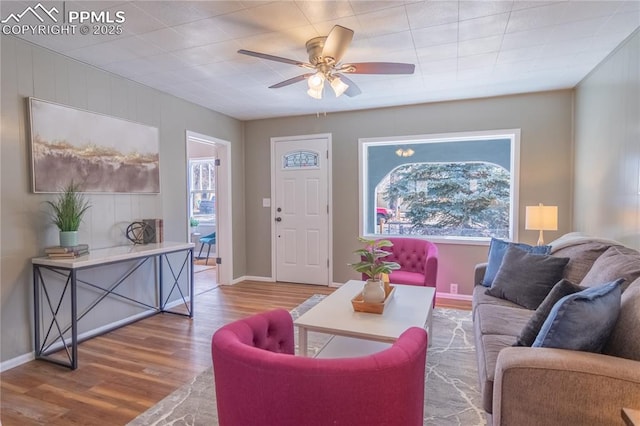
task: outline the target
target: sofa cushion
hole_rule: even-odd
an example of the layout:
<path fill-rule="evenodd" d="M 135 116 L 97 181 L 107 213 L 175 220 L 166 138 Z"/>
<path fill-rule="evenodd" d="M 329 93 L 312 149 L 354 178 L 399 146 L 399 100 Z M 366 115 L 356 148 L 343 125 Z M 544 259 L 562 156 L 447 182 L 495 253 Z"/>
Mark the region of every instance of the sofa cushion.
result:
<path fill-rule="evenodd" d="M 617 320 L 620 308 L 621 291 L 620 286 L 622 279 L 620 279 L 603 285 L 591 287 L 581 291 L 564 297 L 555 304 L 544 323 L 532 346 L 565 349 L 594 352 L 601 352 L 608 339 Z"/>
<path fill-rule="evenodd" d="M 584 278 L 580 285 L 584 287 L 590 287 L 622 278 L 626 281 L 622 285 L 622 291 L 635 280 L 640 277 L 640 253 L 634 250 L 621 246 L 611 246 L 595 261 L 591 269 Z"/>
<path fill-rule="evenodd" d="M 502 299 L 486 294 L 487 288 L 482 285 L 476 285 L 473 290 L 472 301 L 472 308 L 474 313 L 478 306 L 486 304 L 489 305 L 493 305 L 515 307 L 521 308 L 520 306 L 510 301 Z"/>
<path fill-rule="evenodd" d="M 606 354 L 629 359 L 640 361 L 640 278 L 637 279 L 622 293 L 620 311 L 617 322 L 603 351 Z"/>
<path fill-rule="evenodd" d="M 514 346 L 531 346 L 534 342 L 542 326 L 554 305 L 563 297 L 583 290 L 581 287 L 576 285 L 565 279 L 563 279 L 555 285 L 547 296 L 536 310 L 519 334 Z"/>
<path fill-rule="evenodd" d="M 476 330 L 479 330 L 483 335 L 490 334 L 513 336 L 512 343 L 516 341 L 517 336 L 535 312 L 518 306 L 514 307 L 491 305 L 480 305 L 476 310 L 474 320 L 476 324 Z"/>
<path fill-rule="evenodd" d="M 509 247 L 506 252 L 501 266 L 493 282 L 492 287 L 487 290 L 487 294 L 511 301 L 529 309 L 537 309 L 554 285 L 562 278 L 565 266 L 570 259 L 547 255 L 527 253 L 515 247 Z"/>
<path fill-rule="evenodd" d="M 550 250 L 551 246 L 531 246 L 527 244 L 508 242 L 500 239 L 492 238 L 490 244 L 488 257 L 488 261 L 484 277 L 480 283 L 486 287 L 491 287 L 498 271 L 499 270 L 506 252 L 509 247 L 516 247 L 527 252 L 539 254 L 548 254 Z"/>
<path fill-rule="evenodd" d="M 481 347 L 477 347 L 478 372 L 480 381 L 482 404 L 486 412 L 492 413 L 493 383 L 494 383 L 495 371 L 498 355 L 501 350 L 512 345 L 514 340 L 514 336 L 495 335 L 492 334 L 488 335 L 482 335 L 480 340 L 476 338 L 476 343 L 481 340 Z"/>
<path fill-rule="evenodd" d="M 580 283 L 592 267 L 593 263 L 612 245 L 601 242 L 590 241 L 567 246 L 563 246 L 556 250 L 552 249 L 551 254 L 561 257 L 568 257 L 570 259 L 564 271 L 564 278 L 574 283 Z M 608 280 L 600 282 L 607 282 Z"/>

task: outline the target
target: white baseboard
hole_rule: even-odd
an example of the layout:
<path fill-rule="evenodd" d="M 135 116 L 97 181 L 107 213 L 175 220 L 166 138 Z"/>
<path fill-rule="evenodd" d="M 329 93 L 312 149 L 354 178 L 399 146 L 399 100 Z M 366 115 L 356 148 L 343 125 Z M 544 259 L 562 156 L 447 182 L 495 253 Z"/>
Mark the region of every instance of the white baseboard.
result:
<path fill-rule="evenodd" d="M 251 276 L 243 276 L 233 280 L 231 284 L 236 284 L 243 281 L 249 281 L 268 282 L 275 282 L 275 280 L 271 277 Z"/>
<path fill-rule="evenodd" d="M 437 292 L 436 295 L 436 299 L 440 298 L 441 299 L 458 300 L 471 302 L 472 300 L 472 295 L 458 294 L 449 293 Z"/>
<path fill-rule="evenodd" d="M 18 366 L 31 361 L 35 359 L 35 353 L 26 353 L 28 354 L 21 355 L 12 359 L 0 363 L 0 373 L 4 372 Z"/>

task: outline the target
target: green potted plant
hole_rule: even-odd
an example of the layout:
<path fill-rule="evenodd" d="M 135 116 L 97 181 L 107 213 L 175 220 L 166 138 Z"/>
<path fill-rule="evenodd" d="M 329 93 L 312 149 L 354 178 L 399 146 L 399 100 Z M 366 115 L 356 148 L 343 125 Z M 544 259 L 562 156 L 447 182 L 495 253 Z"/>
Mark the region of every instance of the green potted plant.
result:
<path fill-rule="evenodd" d="M 52 208 L 51 216 L 52 221 L 58 228 L 60 232 L 60 245 L 64 247 L 71 247 L 78 244 L 77 233 L 80 224 L 85 213 L 91 206 L 80 191 L 80 187 L 72 181 L 66 186 L 62 190 L 55 201 L 46 201 Z"/>
<path fill-rule="evenodd" d="M 195 217 L 191 217 L 190 220 L 190 226 L 191 228 L 195 228 L 200 225 L 198 224 L 200 223 Z"/>
<path fill-rule="evenodd" d="M 371 239 L 359 238 L 360 243 L 364 243 L 364 247 L 353 252 L 361 257 L 361 261 L 350 265 L 358 272 L 364 274 L 369 277 L 363 288 L 363 299 L 367 302 L 383 302 L 386 296 L 382 279 L 382 274 L 388 274 L 392 271 L 400 268 L 399 264 L 395 262 L 384 261 L 383 258 L 390 254 L 381 248 L 394 246 L 391 241 L 384 239 L 377 240 Z"/>

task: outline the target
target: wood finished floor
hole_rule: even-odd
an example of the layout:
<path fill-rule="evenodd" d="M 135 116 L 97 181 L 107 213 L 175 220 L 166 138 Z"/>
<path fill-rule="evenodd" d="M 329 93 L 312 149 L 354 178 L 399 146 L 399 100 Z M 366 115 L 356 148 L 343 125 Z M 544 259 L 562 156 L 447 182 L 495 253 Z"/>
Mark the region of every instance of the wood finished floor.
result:
<path fill-rule="evenodd" d="M 124 425 L 207 368 L 211 365 L 210 342 L 213 332 L 223 324 L 258 312 L 278 307 L 290 310 L 314 294 L 329 294 L 335 289 L 319 286 L 281 283 L 245 282 L 230 286 L 215 287 L 215 268 L 195 274 L 195 314 L 193 319 L 169 314 L 158 314 L 79 344 L 79 368 L 74 371 L 44 361 L 32 361 L 0 374 L 0 422 L 1 426 L 56 425 L 80 425 L 105 426 Z M 455 302 L 451 307 L 464 307 Z M 446 306 L 440 299 L 437 306 Z"/>
<path fill-rule="evenodd" d="M 221 286 L 207 291 L 203 281 L 213 282 L 213 277 L 206 271 L 196 274 L 197 287 L 194 319 L 168 314 L 158 314 L 79 344 L 79 368 L 74 371 L 44 361 L 32 361 L 0 374 L 0 424 L 4 426 L 24 425 L 124 425 L 207 368 L 211 365 L 210 342 L 213 332 L 223 324 L 261 311 L 278 307 L 290 310 L 314 294 L 329 294 L 335 289 L 319 286 L 279 283 L 245 282 L 230 286 Z"/>

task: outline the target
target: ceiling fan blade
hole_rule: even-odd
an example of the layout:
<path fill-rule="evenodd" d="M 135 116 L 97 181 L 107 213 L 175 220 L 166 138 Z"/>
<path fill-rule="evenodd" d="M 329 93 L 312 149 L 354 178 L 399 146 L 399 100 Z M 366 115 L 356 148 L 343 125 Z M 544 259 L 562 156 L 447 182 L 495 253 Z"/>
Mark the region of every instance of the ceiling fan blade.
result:
<path fill-rule="evenodd" d="M 362 93 L 361 89 L 356 85 L 356 83 L 342 74 L 336 74 L 343 82 L 349 86 L 345 92 L 343 93 L 349 97 L 353 97 L 358 95 Z"/>
<path fill-rule="evenodd" d="M 268 87 L 271 88 L 280 88 L 289 85 L 293 84 L 306 79 L 312 75 L 314 75 L 312 73 L 308 73 L 306 74 L 300 75 L 270 86 Z"/>
<path fill-rule="evenodd" d="M 357 74 L 413 74 L 415 69 L 415 65 L 406 63 L 378 62 L 364 62 L 362 63 L 355 63 L 345 64 L 338 70 L 341 72 Z"/>
<path fill-rule="evenodd" d="M 351 43 L 355 31 L 339 25 L 335 25 L 328 35 L 323 48 L 322 55 L 324 57 L 330 57 L 334 59 L 335 63 L 339 62 L 342 57 Z"/>
<path fill-rule="evenodd" d="M 313 68 L 313 66 L 304 62 L 276 56 L 247 50 L 243 49 L 239 49 L 238 53 L 259 58 L 264 59 L 295 65 L 301 67 L 309 67 Z"/>

